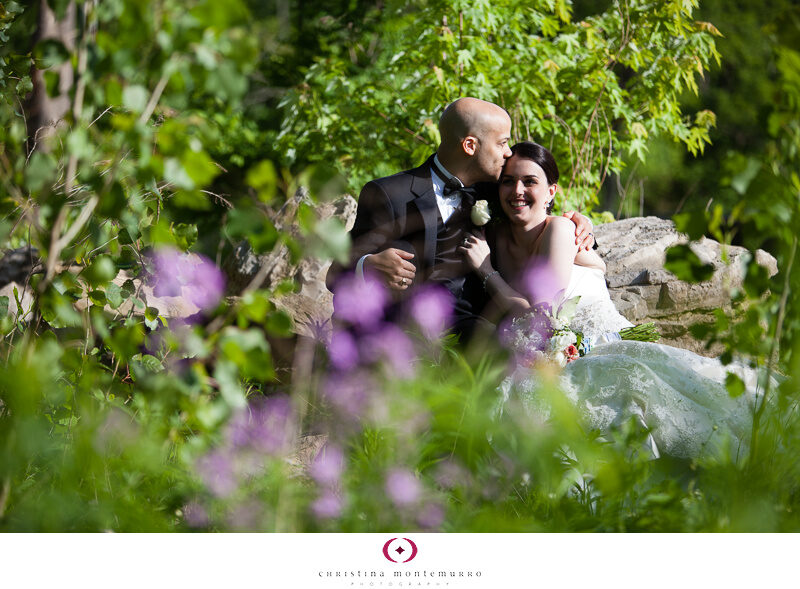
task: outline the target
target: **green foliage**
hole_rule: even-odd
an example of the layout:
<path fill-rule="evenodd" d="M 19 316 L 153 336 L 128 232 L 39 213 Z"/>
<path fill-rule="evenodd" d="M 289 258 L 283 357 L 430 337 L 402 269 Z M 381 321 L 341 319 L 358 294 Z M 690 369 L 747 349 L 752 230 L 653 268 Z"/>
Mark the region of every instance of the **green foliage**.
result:
<path fill-rule="evenodd" d="M 629 3 L 577 19 L 570 2 L 422 3 L 388 3 L 381 12 L 360 1 L 331 16 L 320 3 L 308 2 L 308 22 L 280 36 L 262 3 L 160 0 L 106 0 L 88 4 L 74 51 L 55 41 L 33 45 L 38 3 L 5 2 L 0 17 L 0 233 L 6 246 L 35 245 L 42 263 L 28 283 L 0 301 L 0 529 L 7 531 L 165 531 L 169 530 L 376 531 L 411 529 L 455 531 L 797 531 L 798 427 L 783 414 L 756 409 L 751 457 L 714 456 L 687 463 L 651 459 L 642 449 L 646 434 L 635 422 L 603 434 L 582 431 L 579 418 L 553 380 L 545 384 L 553 409 L 551 423 L 534 425 L 514 403 L 496 417 L 497 388 L 508 366 L 504 354 L 466 355 L 451 342 L 414 339 L 416 358 L 398 367 L 387 354 L 352 372 L 368 403 L 336 405 L 331 398 L 352 391 L 297 352 L 299 379 L 286 379 L 281 346 L 293 341 L 293 326 L 277 300 L 293 286 L 249 290 L 237 301 L 211 302 L 183 324 L 167 315 L 144 284 L 201 305 L 188 290 L 203 268 L 161 273 L 150 255 L 161 248 L 220 256 L 230 243 L 246 238 L 255 252 L 344 258 L 349 245 L 340 223 L 316 223 L 315 207 L 343 190 L 339 169 L 354 187 L 365 179 L 419 163 L 437 144 L 435 122 L 442 104 L 467 93 L 499 102 L 513 114 L 516 134 L 552 144 L 570 180 L 567 207 L 590 206 L 604 174 L 620 167 L 624 152 L 645 157 L 645 139 L 666 133 L 698 152 L 719 120 L 699 107 L 688 119 L 676 100 L 716 58 L 713 25 L 693 22 L 693 2 Z M 692 239 L 709 232 L 727 242 L 743 223 L 749 248 L 774 240 L 781 272 L 775 280 L 749 260 L 735 318 L 718 310 L 715 325 L 693 328 L 698 335 L 723 344 L 725 361 L 738 354 L 787 374 L 764 393 L 786 415 L 796 406 L 800 355 L 795 353 L 799 321 L 793 299 L 798 153 L 796 54 L 787 48 L 776 56 L 785 96 L 769 117 L 770 141 L 763 157 L 734 158 L 726 182 L 747 200 L 736 208 L 715 207 L 683 221 Z M 69 60 L 77 72 L 63 124 L 29 142 L 26 117 L 31 65 L 48 68 Z M 324 432 L 343 455 L 337 477 L 298 466 L 300 433 Z M 279 114 L 265 111 L 252 96 L 276 80 L 292 84 L 319 48 L 304 84 L 284 99 L 285 123 L 274 146 L 264 139 Z M 670 255 L 678 272 L 705 277 L 686 249 Z M 392 477 L 415 490 L 416 499 L 403 503 L 386 491 Z M 293 178 L 272 161 L 282 151 L 299 171 Z M 304 34 L 314 38 L 291 54 L 286 40 Z M 742 394 L 742 383 L 732 374 L 726 382 L 730 395 Z M 47 70 L 43 82 L 51 95 L 60 79 Z M 277 218 L 279 211 L 299 228 L 292 234 Z M 68 1 L 50 3 L 63 16 Z"/>
<path fill-rule="evenodd" d="M 516 139 L 532 139 L 551 147 L 562 166 L 566 199 L 563 208 L 591 209 L 597 202 L 597 192 L 609 171 L 620 171 L 625 152 L 644 158 L 648 135 L 664 135 L 681 141 L 694 153 L 702 150 L 715 119 L 706 111 L 687 118 L 677 100 L 683 90 L 697 91 L 696 78 L 719 57 L 714 45 L 714 27 L 691 19 L 696 2 L 627 2 L 579 20 L 573 18 L 569 2 L 432 2 L 412 4 L 388 2 L 380 16 L 369 17 L 359 38 L 349 40 L 347 53 L 332 47 L 308 70 L 305 82 L 282 102 L 287 122 L 278 138 L 291 162 L 334 161 L 355 190 L 368 179 L 418 165 L 439 144 L 436 124 L 445 104 L 466 94 L 495 102 L 510 110 Z"/>

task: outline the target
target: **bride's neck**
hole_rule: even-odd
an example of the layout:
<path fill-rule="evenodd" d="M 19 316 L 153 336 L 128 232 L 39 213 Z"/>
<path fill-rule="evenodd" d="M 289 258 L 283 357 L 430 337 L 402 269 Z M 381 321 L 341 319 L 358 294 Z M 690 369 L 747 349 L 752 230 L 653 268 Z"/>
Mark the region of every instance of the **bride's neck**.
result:
<path fill-rule="evenodd" d="M 535 248 L 538 240 L 544 230 L 546 223 L 546 216 L 540 221 L 531 223 L 524 225 L 511 225 L 511 239 L 513 244 L 531 254 Z"/>

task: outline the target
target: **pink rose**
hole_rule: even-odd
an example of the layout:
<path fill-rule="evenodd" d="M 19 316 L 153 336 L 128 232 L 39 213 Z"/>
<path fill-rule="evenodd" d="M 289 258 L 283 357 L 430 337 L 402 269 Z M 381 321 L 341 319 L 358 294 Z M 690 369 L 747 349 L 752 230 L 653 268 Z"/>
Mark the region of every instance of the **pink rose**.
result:
<path fill-rule="evenodd" d="M 565 348 L 564 353 L 567 359 L 567 364 L 579 358 L 579 352 L 576 346 L 571 344 Z"/>

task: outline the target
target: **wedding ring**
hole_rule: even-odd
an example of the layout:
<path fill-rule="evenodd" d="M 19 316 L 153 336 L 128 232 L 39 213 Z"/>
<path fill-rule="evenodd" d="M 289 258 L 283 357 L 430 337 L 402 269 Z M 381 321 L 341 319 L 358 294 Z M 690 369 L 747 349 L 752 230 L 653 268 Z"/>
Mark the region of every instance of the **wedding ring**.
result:
<path fill-rule="evenodd" d="M 405 286 L 407 282 L 407 280 L 406 278 L 402 278 L 400 282 L 401 284 L 401 285 Z"/>

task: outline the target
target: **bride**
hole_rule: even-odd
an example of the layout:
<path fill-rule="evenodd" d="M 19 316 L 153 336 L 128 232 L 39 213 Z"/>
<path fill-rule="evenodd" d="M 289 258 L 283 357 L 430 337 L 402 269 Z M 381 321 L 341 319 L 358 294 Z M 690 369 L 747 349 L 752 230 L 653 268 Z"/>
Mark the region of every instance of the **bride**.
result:
<path fill-rule="evenodd" d="M 513 155 L 507 160 L 499 183 L 499 204 L 504 217 L 490 236 L 491 249 L 482 230 L 466 238 L 460 248 L 472 270 L 479 276 L 493 301 L 486 312 L 494 319 L 504 315 L 519 316 L 540 303 L 554 303 L 580 296 L 570 328 L 582 332 L 592 351 L 565 366 L 560 385 L 590 429 L 605 430 L 635 418 L 649 430 L 651 451 L 658 458 L 660 452 L 685 459 L 721 451 L 730 452 L 735 457 L 746 450 L 751 424 L 757 377 L 754 372 L 741 366 L 725 367 L 717 360 L 703 357 L 681 349 L 647 342 L 621 341 L 617 332 L 633 325 L 617 312 L 606 288 L 604 263 L 594 251 L 579 251 L 574 242 L 574 225 L 566 218 L 550 215 L 558 188 L 559 169 L 551 153 L 537 143 L 521 142 L 511 148 Z M 538 395 L 537 378 L 529 366 L 519 365 L 500 387 L 504 400 L 518 394 L 531 418 L 547 418 L 547 402 Z M 728 371 L 733 371 L 745 381 L 749 393 L 732 399 L 724 384 Z"/>

